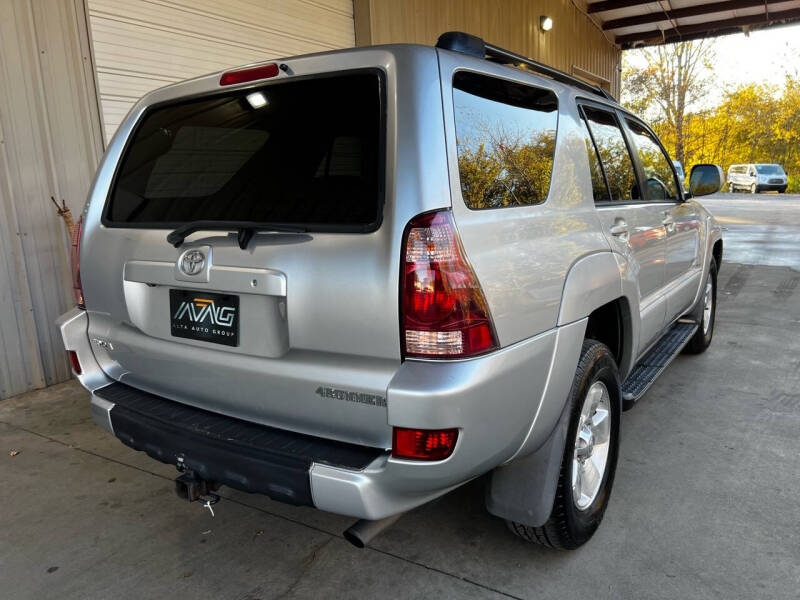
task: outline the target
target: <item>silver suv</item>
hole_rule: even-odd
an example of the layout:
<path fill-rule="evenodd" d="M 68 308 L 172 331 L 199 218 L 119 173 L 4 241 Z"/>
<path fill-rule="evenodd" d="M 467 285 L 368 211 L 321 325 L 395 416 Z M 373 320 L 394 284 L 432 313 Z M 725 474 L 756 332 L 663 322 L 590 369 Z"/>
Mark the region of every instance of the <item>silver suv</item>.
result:
<path fill-rule="evenodd" d="M 669 157 L 651 129 L 598 88 L 465 34 L 447 33 L 434 48 L 415 45 L 369 47 L 289 58 L 210 75 L 154 91 L 140 100 L 121 125 L 102 160 L 74 243 L 77 307 L 58 320 L 77 378 L 90 393 L 94 420 L 129 446 L 180 470 L 175 489 L 184 499 L 214 503 L 220 484 L 360 519 L 345 535 L 361 546 L 399 515 L 486 474 L 486 507 L 525 539 L 560 548 L 575 548 L 592 537 L 608 504 L 618 454 L 621 411 L 633 404 L 681 349 L 700 353 L 712 342 L 717 273 L 722 257 L 721 228 L 693 197 L 719 190 L 723 177 L 718 166 L 695 166 L 685 195 Z"/>

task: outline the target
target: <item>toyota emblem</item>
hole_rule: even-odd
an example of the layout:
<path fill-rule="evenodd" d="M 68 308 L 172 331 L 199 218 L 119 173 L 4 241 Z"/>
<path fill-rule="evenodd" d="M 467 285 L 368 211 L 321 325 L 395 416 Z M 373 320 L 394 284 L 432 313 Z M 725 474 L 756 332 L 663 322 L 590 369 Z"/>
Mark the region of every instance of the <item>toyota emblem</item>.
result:
<path fill-rule="evenodd" d="M 205 265 L 205 256 L 202 251 L 194 249 L 195 250 L 189 250 L 183 254 L 179 262 L 180 270 L 185 274 L 191 276 L 196 275 L 202 271 Z"/>

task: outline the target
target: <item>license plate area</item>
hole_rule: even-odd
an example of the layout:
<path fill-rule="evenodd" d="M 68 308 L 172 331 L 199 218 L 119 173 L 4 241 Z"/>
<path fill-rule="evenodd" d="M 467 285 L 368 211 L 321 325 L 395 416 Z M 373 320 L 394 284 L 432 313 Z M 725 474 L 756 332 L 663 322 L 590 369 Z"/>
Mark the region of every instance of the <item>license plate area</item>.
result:
<path fill-rule="evenodd" d="M 231 346 L 239 346 L 239 295 L 221 294 L 179 289 L 170 289 L 170 323 L 172 336 Z"/>

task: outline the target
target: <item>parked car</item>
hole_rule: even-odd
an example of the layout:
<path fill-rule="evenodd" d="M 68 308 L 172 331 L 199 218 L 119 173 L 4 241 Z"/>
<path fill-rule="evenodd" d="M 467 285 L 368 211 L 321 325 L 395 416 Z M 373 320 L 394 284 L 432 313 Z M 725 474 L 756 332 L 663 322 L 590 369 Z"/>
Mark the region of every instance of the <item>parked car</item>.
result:
<path fill-rule="evenodd" d="M 723 172 L 712 165 L 695 166 L 685 195 L 671 161 L 652 129 L 597 87 L 463 33 L 443 34 L 436 48 L 408 44 L 360 48 L 276 60 L 202 77 L 150 92 L 131 110 L 105 152 L 74 242 L 76 306 L 58 322 L 78 380 L 89 390 L 95 421 L 130 447 L 178 468 L 178 495 L 210 505 L 220 484 L 360 519 L 345 535 L 360 546 L 402 514 L 488 472 L 486 506 L 518 535 L 554 548 L 576 548 L 592 537 L 608 505 L 618 456 L 621 410 L 633 405 L 679 351 L 704 352 L 714 333 L 717 275 L 722 259 L 721 228 L 695 197 L 719 190 Z"/>
<path fill-rule="evenodd" d="M 784 194 L 788 186 L 788 178 L 782 167 L 777 164 L 735 164 L 730 166 L 728 170 L 727 182 L 730 193 L 739 190 L 744 190 L 754 194 L 765 191 L 777 191 Z"/>
<path fill-rule="evenodd" d="M 681 187 L 684 192 L 686 191 L 685 184 L 686 177 L 685 172 L 683 166 L 680 161 L 674 160 L 672 162 L 674 166 Z"/>

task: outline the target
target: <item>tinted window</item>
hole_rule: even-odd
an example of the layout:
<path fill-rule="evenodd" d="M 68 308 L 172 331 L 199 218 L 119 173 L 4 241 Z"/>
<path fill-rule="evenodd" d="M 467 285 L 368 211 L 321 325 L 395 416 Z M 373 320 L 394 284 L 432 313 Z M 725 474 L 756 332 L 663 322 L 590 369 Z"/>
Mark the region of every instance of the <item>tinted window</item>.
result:
<path fill-rule="evenodd" d="M 657 201 L 667 201 L 678 200 L 677 186 L 671 162 L 649 131 L 638 122 L 627 119 L 627 123 L 633 135 L 634 142 L 637 147 L 646 179 L 646 185 L 647 199 Z"/>
<path fill-rule="evenodd" d="M 465 72 L 459 72 L 454 76 L 453 87 L 458 159 L 462 197 L 469 208 L 478 209 L 531 205 L 543 202 L 548 194 L 553 165 L 557 123 L 557 101 L 555 95 L 550 91 Z"/>
<path fill-rule="evenodd" d="M 596 147 L 589 134 L 588 129 L 585 132 L 585 141 L 590 168 L 590 172 L 594 199 L 595 202 L 602 202 L 610 200 L 607 184 L 602 169 Z M 582 119 L 584 127 L 586 129 L 586 123 Z"/>
<path fill-rule="evenodd" d="M 312 228 L 341 227 L 352 230 L 373 229 L 379 220 L 381 188 L 382 114 L 380 79 L 376 73 L 358 73 L 346 75 L 275 83 L 263 87 L 169 105 L 149 111 L 135 131 L 118 172 L 106 216 L 110 222 L 167 227 L 194 220 L 226 220 L 268 223 L 296 223 Z"/>
<path fill-rule="evenodd" d="M 632 161 L 620 128 L 615 116 L 610 112 L 585 106 L 584 111 L 606 175 L 612 201 L 618 201 L 637 200 L 641 199 Z"/>

